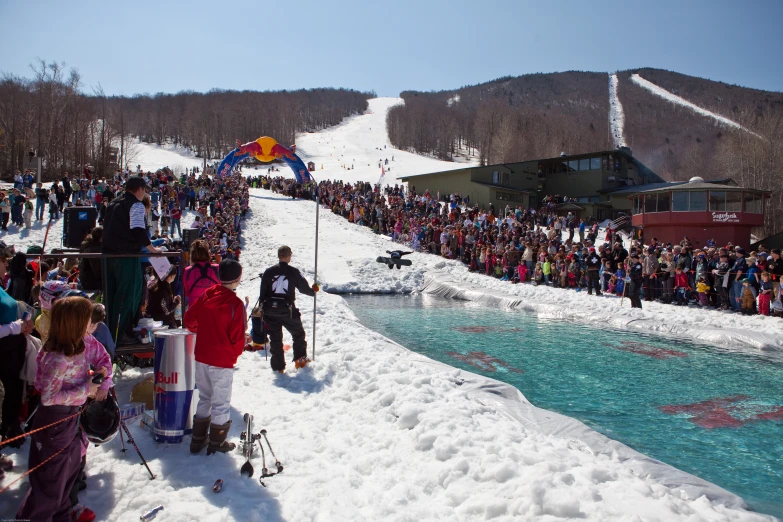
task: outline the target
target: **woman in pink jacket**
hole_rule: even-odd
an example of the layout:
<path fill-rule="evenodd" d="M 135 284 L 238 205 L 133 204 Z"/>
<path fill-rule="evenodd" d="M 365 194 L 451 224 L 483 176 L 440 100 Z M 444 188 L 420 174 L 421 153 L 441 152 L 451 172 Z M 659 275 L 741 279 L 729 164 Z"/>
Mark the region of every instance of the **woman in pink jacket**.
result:
<path fill-rule="evenodd" d="M 92 305 L 88 299 L 74 296 L 58 300 L 53 304 L 49 338 L 37 358 L 38 365 L 35 386 L 41 394 L 41 403 L 34 419 L 32 430 L 57 423 L 53 426 L 32 434 L 29 461 L 29 470 L 40 466 L 30 476 L 30 486 L 16 514 L 17 519 L 51 521 L 72 520 L 70 493 L 79 473 L 82 444 L 79 435 L 79 414 L 87 398 L 95 398 L 102 385 L 91 383 L 89 364 L 85 354 L 89 340 L 85 340 L 92 312 Z M 94 519 L 95 514 L 83 507 L 76 519 L 82 521 Z"/>
<path fill-rule="evenodd" d="M 190 255 L 190 262 L 193 264 L 185 269 L 183 278 L 184 292 L 187 305 L 192 305 L 209 288 L 220 283 L 217 264 L 210 263 L 211 257 L 208 244 L 202 240 L 196 240 L 191 244 Z"/>

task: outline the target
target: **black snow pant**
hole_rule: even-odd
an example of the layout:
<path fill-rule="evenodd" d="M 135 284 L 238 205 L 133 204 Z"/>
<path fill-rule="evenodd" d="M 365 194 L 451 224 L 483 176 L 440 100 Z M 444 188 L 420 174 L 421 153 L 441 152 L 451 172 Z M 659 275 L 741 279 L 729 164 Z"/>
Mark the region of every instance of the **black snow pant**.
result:
<path fill-rule="evenodd" d="M 628 290 L 628 294 L 631 304 L 633 308 L 642 308 L 642 305 L 640 297 L 640 291 L 641 281 L 632 280 L 628 283 L 629 285 Z"/>
<path fill-rule="evenodd" d="M 593 289 L 595 289 L 596 295 L 601 295 L 599 276 L 599 272 L 596 268 L 596 270 L 587 270 L 587 283 L 588 295 L 592 295 Z"/>
<path fill-rule="evenodd" d="M 0 343 L 0 380 L 5 390 L 5 395 L 2 405 L 2 418 L 0 422 L 0 435 L 4 438 L 11 438 L 22 433 L 19 420 L 20 412 L 23 404 L 24 388 L 24 383 L 19 376 L 24 364 L 26 351 L 26 339 L 23 334 L 4 337 Z M 22 441 L 10 444 L 15 447 L 21 447 Z"/>
<path fill-rule="evenodd" d="M 71 522 L 71 504 L 70 493 L 79 473 L 81 462 L 81 439 L 79 435 L 79 418 L 76 416 L 32 435 L 29 459 L 29 470 L 51 458 L 48 462 L 29 475 L 30 486 L 16 514 L 17 519 L 25 520 L 61 522 Z M 59 421 L 78 412 L 81 407 L 69 406 L 42 406 L 38 410 L 34 418 L 33 429 Z"/>
<path fill-rule="evenodd" d="M 307 343 L 305 339 L 306 334 L 301 321 L 301 315 L 298 309 L 294 308 L 283 308 L 279 309 L 264 309 L 264 320 L 265 328 L 270 340 L 271 368 L 275 371 L 279 371 L 285 369 L 286 364 L 283 349 L 283 336 L 282 329 L 284 326 L 293 338 L 293 361 L 307 356 Z"/>

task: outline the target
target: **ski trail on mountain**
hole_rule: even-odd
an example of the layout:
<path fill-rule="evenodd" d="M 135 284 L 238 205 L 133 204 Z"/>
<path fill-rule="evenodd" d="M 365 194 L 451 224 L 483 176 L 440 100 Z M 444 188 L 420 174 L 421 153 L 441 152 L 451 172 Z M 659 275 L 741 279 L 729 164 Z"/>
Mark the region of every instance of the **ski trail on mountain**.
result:
<path fill-rule="evenodd" d="M 754 132 L 732 120 L 698 106 L 660 87 L 636 74 L 632 74 L 630 80 L 655 95 L 674 103 L 690 109 L 698 114 L 711 118 L 724 125 L 732 128 L 745 131 L 761 139 L 767 139 L 762 136 Z"/>
<path fill-rule="evenodd" d="M 611 135 L 611 140 L 615 149 L 626 145 L 624 130 L 624 113 L 623 108 L 618 96 L 617 92 L 619 80 L 616 74 L 609 75 L 609 102 L 610 106 L 609 117 L 609 123 Z"/>

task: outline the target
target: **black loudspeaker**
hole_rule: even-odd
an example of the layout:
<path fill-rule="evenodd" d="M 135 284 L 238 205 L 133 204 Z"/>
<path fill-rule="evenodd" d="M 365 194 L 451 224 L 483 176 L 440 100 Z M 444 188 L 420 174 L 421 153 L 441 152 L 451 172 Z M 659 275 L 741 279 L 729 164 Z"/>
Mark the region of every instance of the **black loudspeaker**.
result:
<path fill-rule="evenodd" d="M 63 238 L 63 245 L 67 248 L 79 248 L 84 239 L 96 225 L 98 213 L 97 208 L 89 206 L 83 207 L 69 207 L 64 209 Z"/>
<path fill-rule="evenodd" d="M 183 247 L 185 251 L 189 251 L 192 242 L 200 238 L 199 237 L 200 229 L 188 228 L 182 228 L 182 235 Z"/>

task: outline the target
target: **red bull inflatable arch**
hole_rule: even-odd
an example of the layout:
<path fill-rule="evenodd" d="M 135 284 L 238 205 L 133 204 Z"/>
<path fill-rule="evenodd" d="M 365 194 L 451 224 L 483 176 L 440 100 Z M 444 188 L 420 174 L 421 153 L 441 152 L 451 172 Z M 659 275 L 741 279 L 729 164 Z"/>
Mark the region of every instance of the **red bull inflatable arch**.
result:
<path fill-rule="evenodd" d="M 237 140 L 237 147 L 228 154 L 221 162 L 217 170 L 217 176 L 222 177 L 230 175 L 236 165 L 245 159 L 253 157 L 262 162 L 266 163 L 276 160 L 282 160 L 292 169 L 298 183 L 303 183 L 312 181 L 309 171 L 300 157 L 295 153 L 295 146 L 288 148 L 278 143 L 274 138 L 264 136 L 243 145 Z"/>

